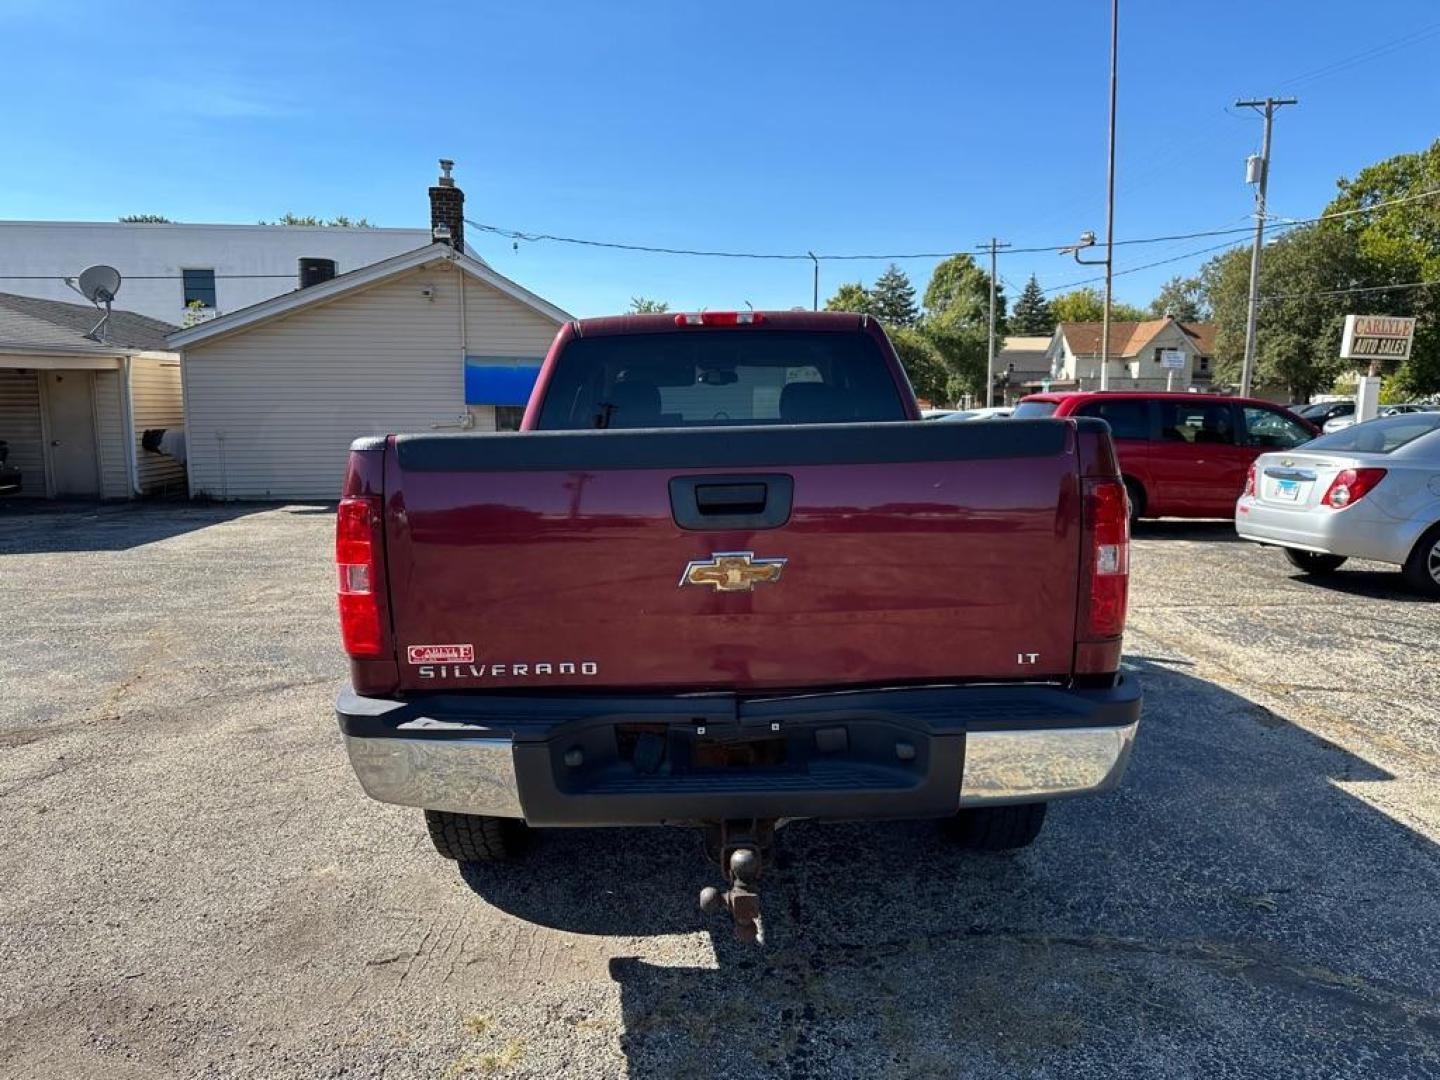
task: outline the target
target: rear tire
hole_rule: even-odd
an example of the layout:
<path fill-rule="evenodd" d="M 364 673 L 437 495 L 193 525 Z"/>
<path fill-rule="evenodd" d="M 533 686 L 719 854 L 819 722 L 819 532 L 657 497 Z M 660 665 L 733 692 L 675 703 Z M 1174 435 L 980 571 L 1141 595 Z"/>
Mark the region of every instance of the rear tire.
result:
<path fill-rule="evenodd" d="M 1129 511 L 1129 519 L 1132 529 L 1141 518 L 1144 512 L 1146 504 L 1146 499 L 1143 486 L 1131 476 L 1124 476 L 1123 480 L 1127 495 Z"/>
<path fill-rule="evenodd" d="M 1285 554 L 1289 562 L 1303 573 L 1314 576 L 1321 576 L 1334 572 L 1347 561 L 1348 557 L 1314 552 L 1293 548 L 1284 548 Z"/>
<path fill-rule="evenodd" d="M 516 819 L 425 810 L 425 818 L 430 837 L 438 853 L 443 857 L 463 863 L 491 863 L 512 861 L 520 857 L 528 846 L 529 830 L 523 821 Z"/>
<path fill-rule="evenodd" d="M 953 817 L 942 821 L 942 831 L 947 838 L 963 848 L 985 851 L 1006 851 L 1026 847 L 1038 837 L 1044 822 L 1048 803 L 1031 803 L 962 809 Z"/>
<path fill-rule="evenodd" d="M 1402 574 L 1407 584 L 1418 593 L 1433 598 L 1440 598 L 1440 522 L 1421 536 L 1403 567 Z"/>

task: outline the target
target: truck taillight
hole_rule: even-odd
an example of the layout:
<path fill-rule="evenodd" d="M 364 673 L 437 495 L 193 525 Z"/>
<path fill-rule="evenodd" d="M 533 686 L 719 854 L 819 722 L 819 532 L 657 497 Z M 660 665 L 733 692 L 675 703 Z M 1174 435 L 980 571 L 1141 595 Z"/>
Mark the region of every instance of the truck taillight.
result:
<path fill-rule="evenodd" d="M 1252 462 L 1248 469 L 1243 492 L 1243 496 L 1252 497 L 1256 496 L 1257 492 L 1257 468 L 1256 464 Z"/>
<path fill-rule="evenodd" d="M 1086 639 L 1119 637 L 1123 632 L 1126 618 L 1128 590 L 1129 520 L 1127 491 L 1119 479 L 1085 480 L 1085 507 L 1091 542 L 1088 589 L 1084 625 Z"/>
<path fill-rule="evenodd" d="M 380 498 L 372 496 L 347 496 L 341 500 L 337 513 L 335 551 L 340 622 L 344 649 L 351 657 L 375 657 L 381 655 L 382 641 L 380 610 L 376 591 L 379 575 L 376 535 L 381 519 Z"/>
<path fill-rule="evenodd" d="M 761 324 L 765 322 L 764 313 L 749 311 L 703 311 L 696 313 L 681 313 L 675 315 L 674 322 L 677 327 L 694 326 L 708 326 Z"/>
<path fill-rule="evenodd" d="M 1339 472 L 1322 498 L 1322 504 L 1339 510 L 1357 501 L 1374 488 L 1386 474 L 1386 470 L 1382 468 L 1360 468 L 1358 469 L 1346 469 Z"/>

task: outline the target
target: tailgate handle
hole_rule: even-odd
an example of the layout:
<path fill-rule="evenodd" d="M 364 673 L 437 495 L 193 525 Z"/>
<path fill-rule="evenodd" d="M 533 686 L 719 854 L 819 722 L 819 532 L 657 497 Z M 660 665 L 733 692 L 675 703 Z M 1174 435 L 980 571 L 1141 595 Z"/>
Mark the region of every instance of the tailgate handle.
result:
<path fill-rule="evenodd" d="M 765 483 L 717 484 L 696 484 L 695 491 L 696 506 L 702 515 L 730 514 L 755 514 L 764 512 L 768 497 L 768 489 Z"/>
<path fill-rule="evenodd" d="M 793 478 L 785 474 L 749 474 L 736 476 L 709 475 L 672 478 L 669 483 L 672 517 L 681 528 L 699 530 L 734 528 L 754 529 L 780 527 L 789 520 L 793 499 Z"/>

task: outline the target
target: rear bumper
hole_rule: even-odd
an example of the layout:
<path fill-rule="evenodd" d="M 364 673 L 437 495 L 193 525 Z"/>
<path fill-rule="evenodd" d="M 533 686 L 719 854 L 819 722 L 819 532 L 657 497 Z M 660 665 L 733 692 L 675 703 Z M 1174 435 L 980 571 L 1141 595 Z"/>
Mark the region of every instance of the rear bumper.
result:
<path fill-rule="evenodd" d="M 1235 521 L 1237 533 L 1241 538 L 1259 543 L 1396 564 L 1404 562 L 1419 532 L 1408 523 L 1385 517 L 1374 504 L 1361 501 L 1346 509 L 1273 507 L 1246 495 L 1237 502 Z"/>
<path fill-rule="evenodd" d="M 366 793 L 379 801 L 455 812 L 522 818 L 535 825 L 579 826 L 675 823 L 736 818 L 817 818 L 839 820 L 946 817 L 960 807 L 1049 800 L 1111 789 L 1124 774 L 1138 725 L 1142 695 L 1134 678 L 1121 677 L 1114 687 L 1082 691 L 1035 685 L 911 688 L 745 699 L 726 695 L 659 697 L 437 695 L 399 701 L 341 693 L 336 712 L 352 765 Z"/>

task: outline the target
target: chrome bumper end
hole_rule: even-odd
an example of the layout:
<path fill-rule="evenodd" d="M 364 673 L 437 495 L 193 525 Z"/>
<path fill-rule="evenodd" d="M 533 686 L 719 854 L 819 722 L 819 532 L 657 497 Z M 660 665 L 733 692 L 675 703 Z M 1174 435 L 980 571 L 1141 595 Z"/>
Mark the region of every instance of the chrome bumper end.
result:
<path fill-rule="evenodd" d="M 524 818 L 518 794 L 511 739 L 507 738 L 484 739 L 478 738 L 451 741 L 396 738 L 368 738 L 345 735 L 344 740 L 351 765 L 365 792 L 376 801 L 458 813 L 517 818 Z"/>
<path fill-rule="evenodd" d="M 1117 786 L 1127 766 L 1138 728 L 1138 720 L 1122 726 L 981 732 L 967 734 L 960 802 L 961 807 L 1036 802 L 1107 791 Z"/>

